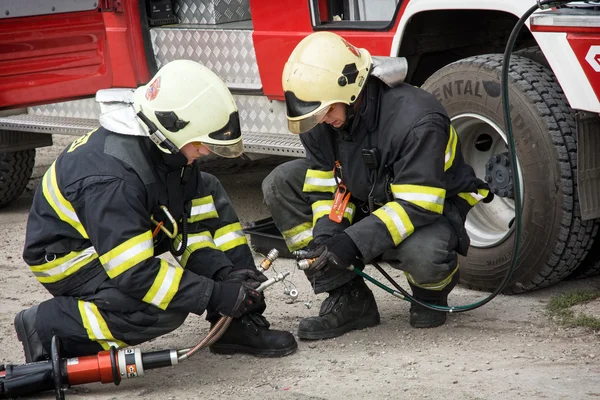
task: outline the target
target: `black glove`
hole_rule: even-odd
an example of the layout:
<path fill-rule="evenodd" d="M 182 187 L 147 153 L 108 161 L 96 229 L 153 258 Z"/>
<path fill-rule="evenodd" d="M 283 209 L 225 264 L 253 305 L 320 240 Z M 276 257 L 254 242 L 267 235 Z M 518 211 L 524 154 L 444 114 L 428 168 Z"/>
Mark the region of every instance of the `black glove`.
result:
<path fill-rule="evenodd" d="M 246 269 L 234 270 L 230 272 L 226 280 L 241 283 L 246 282 L 250 287 L 257 288 L 262 283 L 269 279 L 262 273 L 255 269 L 246 268 Z"/>
<path fill-rule="evenodd" d="M 261 304 L 261 294 L 245 283 L 229 281 L 223 282 L 215 282 L 208 306 L 211 310 L 214 310 L 225 316 L 229 316 L 237 318 L 244 314 L 252 313 L 260 308 Z"/>
<path fill-rule="evenodd" d="M 346 233 L 343 232 L 328 239 L 321 245 L 315 249 L 306 253 L 303 258 L 318 258 L 307 271 L 314 272 L 326 269 L 330 267 L 341 269 L 345 269 L 355 262 L 360 253 L 357 247 L 353 241 Z"/>

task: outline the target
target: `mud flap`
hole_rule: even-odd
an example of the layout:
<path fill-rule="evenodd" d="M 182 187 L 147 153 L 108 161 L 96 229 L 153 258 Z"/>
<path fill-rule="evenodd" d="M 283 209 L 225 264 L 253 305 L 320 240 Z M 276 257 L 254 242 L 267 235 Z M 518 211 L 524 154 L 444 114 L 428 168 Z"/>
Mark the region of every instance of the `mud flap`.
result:
<path fill-rule="evenodd" d="M 592 113 L 581 112 L 577 114 L 577 154 L 578 188 L 579 200 L 581 211 L 582 220 L 588 220 L 600 217 L 600 159 L 598 156 L 600 153 L 600 115 Z"/>

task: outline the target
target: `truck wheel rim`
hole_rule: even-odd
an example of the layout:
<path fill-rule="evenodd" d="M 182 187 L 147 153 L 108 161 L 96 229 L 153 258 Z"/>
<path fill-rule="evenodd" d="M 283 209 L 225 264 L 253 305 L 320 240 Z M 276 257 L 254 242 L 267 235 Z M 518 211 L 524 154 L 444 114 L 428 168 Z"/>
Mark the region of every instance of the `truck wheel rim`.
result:
<path fill-rule="evenodd" d="M 483 180 L 485 176 L 485 165 L 492 155 L 503 153 L 507 151 L 507 140 L 504 131 L 494 122 L 488 118 L 478 114 L 467 113 L 453 116 L 452 123 L 459 136 L 463 155 L 466 163 L 472 166 L 478 178 Z M 513 199 L 495 196 L 493 201 L 487 204 L 479 203 L 468 214 L 465 226 L 471 241 L 471 246 L 480 248 L 493 247 L 501 243 L 509 237 L 512 231 L 515 214 L 515 203 Z M 523 193 L 522 175 L 520 165 L 518 171 L 521 184 L 521 193 Z"/>

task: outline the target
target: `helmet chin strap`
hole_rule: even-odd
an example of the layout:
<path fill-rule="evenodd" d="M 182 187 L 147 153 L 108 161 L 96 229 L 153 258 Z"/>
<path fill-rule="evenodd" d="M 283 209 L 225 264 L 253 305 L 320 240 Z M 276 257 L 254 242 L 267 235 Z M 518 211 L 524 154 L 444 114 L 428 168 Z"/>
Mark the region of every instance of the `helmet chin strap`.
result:
<path fill-rule="evenodd" d="M 149 136 L 152 141 L 159 146 L 167 148 L 172 155 L 177 155 L 179 152 L 179 148 L 172 143 L 156 126 L 151 120 L 146 117 L 142 111 L 138 111 L 137 115 L 148 128 Z"/>

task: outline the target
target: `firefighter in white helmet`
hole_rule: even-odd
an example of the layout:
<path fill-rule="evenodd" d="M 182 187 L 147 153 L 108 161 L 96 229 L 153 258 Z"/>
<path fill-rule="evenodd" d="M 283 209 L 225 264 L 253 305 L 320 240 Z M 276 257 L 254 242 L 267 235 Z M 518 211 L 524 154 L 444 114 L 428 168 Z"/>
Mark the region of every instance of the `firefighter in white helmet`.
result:
<path fill-rule="evenodd" d="M 201 171 L 195 160 L 212 153 L 226 157 L 237 157 L 243 151 L 236 104 L 224 83 L 208 69 L 193 61 L 178 60 L 167 64 L 146 85 L 134 90 L 111 90 L 98 92 L 97 99 L 103 106 L 98 129 L 74 141 L 50 167 L 35 195 L 28 221 L 24 257 L 36 277 L 54 297 L 16 315 L 15 328 L 28 362 L 39 361 L 48 357 L 52 335 L 60 336 L 67 357 L 90 355 L 114 346 L 118 348 L 141 343 L 172 331 L 182 324 L 189 313 L 202 314 L 207 310 L 207 318 L 212 324 L 222 315 L 235 317 L 227 332 L 210 349 L 218 353 L 242 352 L 259 355 L 280 356 L 292 353 L 298 347 L 292 333 L 272 330 L 262 314 L 265 308 L 264 297 L 254 290 L 266 277 L 258 272 L 237 216 L 218 178 Z M 156 257 L 169 250 L 177 259 L 177 264 Z"/>
<path fill-rule="evenodd" d="M 358 269 L 374 259 L 383 259 L 396 268 L 404 270 L 414 296 L 420 300 L 439 305 L 447 305 L 448 294 L 458 281 L 457 253 L 465 254 L 470 243 L 463 224 L 469 208 L 490 194 L 486 186 L 463 160 L 457 134 L 441 104 L 429 93 L 402 82 L 407 68 L 396 59 L 374 59 L 366 49 L 358 48 L 332 32 L 318 32 L 305 37 L 292 52 L 284 69 L 282 81 L 286 103 L 289 131 L 299 134 L 306 151 L 306 159 L 290 161 L 276 168 L 263 182 L 265 201 L 290 250 L 308 249 L 307 258 L 319 257 L 307 273 L 316 293 L 328 292 L 329 296 L 322 304 L 319 316 L 302 319 L 297 333 L 300 339 L 323 339 L 341 335 L 348 331 L 378 325 L 380 317 L 374 297 L 362 278 L 345 268 L 352 264 Z M 409 322 L 415 328 L 435 327 L 445 323 L 447 314 L 411 304 Z"/>

